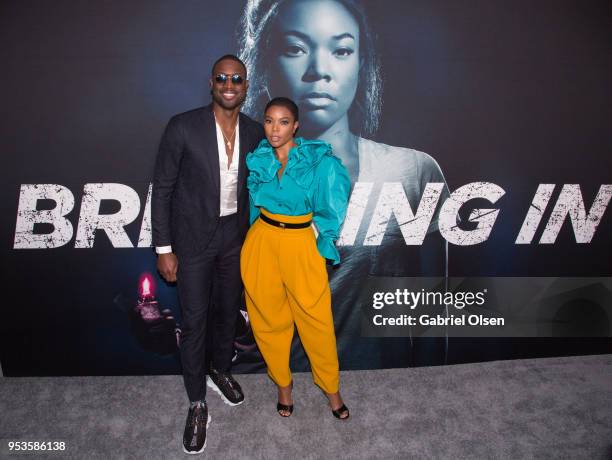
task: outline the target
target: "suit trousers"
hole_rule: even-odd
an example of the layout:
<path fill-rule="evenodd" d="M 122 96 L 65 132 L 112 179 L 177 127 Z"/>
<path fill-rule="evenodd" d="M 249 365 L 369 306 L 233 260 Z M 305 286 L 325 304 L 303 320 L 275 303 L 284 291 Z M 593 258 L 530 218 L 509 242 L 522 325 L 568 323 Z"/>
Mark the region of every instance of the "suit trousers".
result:
<path fill-rule="evenodd" d="M 249 230 L 241 253 L 241 272 L 245 288 L 248 314 L 257 345 L 267 365 L 269 377 L 279 386 L 288 386 L 291 382 L 291 374 L 289 366 L 291 341 L 296 327 L 312 368 L 314 382 L 327 393 L 337 393 L 339 385 L 339 369 L 328 279 L 325 260 L 318 252 L 312 227 L 297 229 L 279 228 L 258 219 Z M 286 223 L 300 223 L 309 221 L 312 216 L 288 216 L 272 214 L 262 210 L 269 218 Z"/>
<path fill-rule="evenodd" d="M 237 317 L 240 305 L 242 286 L 240 275 L 240 252 L 242 240 L 238 225 L 237 214 L 222 217 L 209 243 L 205 249 L 196 254 L 182 255 L 178 262 L 177 284 L 182 316 L 182 331 L 180 345 L 180 352 L 185 386 L 190 401 L 204 400 L 206 395 L 206 362 L 207 332 L 210 326 L 214 326 L 212 341 L 212 366 L 223 373 L 230 370 L 233 353 L 233 343 Z M 209 317 L 212 321 L 209 325 Z"/>

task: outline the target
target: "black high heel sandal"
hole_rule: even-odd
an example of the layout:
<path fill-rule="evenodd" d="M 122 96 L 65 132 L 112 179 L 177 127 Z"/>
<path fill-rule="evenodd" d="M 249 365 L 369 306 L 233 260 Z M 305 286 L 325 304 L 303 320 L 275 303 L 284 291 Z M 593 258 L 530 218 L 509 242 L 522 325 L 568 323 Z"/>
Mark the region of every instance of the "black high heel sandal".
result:
<path fill-rule="evenodd" d="M 348 409 L 345 404 L 341 404 L 343 405 L 339 408 L 335 410 L 332 409 L 332 414 L 337 418 L 341 420 L 345 420 L 349 418 L 350 414 L 349 410 Z M 346 417 L 341 415 L 346 414 Z"/>
<path fill-rule="evenodd" d="M 285 417 L 286 418 L 290 416 L 293 412 L 294 406 L 293 404 L 289 405 L 285 405 L 278 402 L 277 405 L 277 411 L 281 417 Z M 288 412 L 288 415 L 285 415 L 281 412 Z"/>
<path fill-rule="evenodd" d="M 277 402 L 277 411 L 281 417 L 285 417 L 286 418 L 292 415 L 294 407 L 293 403 L 290 405 L 286 405 L 279 402 Z M 291 391 L 293 388 L 293 380 L 290 385 Z M 288 412 L 288 415 L 285 415 L 281 412 Z"/>

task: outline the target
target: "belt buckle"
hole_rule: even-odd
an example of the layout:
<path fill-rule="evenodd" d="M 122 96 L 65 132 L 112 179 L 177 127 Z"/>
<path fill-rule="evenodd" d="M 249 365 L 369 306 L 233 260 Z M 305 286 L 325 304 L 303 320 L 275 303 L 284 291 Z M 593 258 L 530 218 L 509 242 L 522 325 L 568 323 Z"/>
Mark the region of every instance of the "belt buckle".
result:
<path fill-rule="evenodd" d="M 279 226 L 284 229 L 286 228 L 286 227 L 285 223 L 281 222 L 279 222 Z"/>

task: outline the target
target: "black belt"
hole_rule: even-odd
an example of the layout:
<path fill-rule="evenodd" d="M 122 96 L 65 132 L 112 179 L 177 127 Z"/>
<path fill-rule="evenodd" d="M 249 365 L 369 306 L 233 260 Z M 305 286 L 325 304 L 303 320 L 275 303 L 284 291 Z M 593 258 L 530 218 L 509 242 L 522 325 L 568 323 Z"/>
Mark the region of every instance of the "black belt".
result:
<path fill-rule="evenodd" d="M 301 223 L 286 223 L 277 221 L 270 218 L 261 213 L 259 217 L 265 222 L 271 225 L 281 228 L 293 229 L 297 229 L 306 228 L 310 226 L 312 221 Z"/>

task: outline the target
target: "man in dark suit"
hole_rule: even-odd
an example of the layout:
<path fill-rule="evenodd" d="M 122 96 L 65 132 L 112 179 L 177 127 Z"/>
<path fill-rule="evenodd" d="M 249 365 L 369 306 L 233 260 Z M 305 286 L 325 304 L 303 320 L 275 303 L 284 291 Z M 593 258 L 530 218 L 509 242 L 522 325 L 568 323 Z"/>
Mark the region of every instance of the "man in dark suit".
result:
<path fill-rule="evenodd" d="M 205 352 L 209 307 L 214 306 L 214 328 L 211 365 L 208 370 L 208 385 L 220 394 L 227 404 L 236 405 L 243 402 L 244 396 L 240 387 L 230 373 L 236 320 L 238 315 L 242 288 L 239 263 L 241 246 L 248 229 L 248 195 L 246 187 L 246 154 L 254 149 L 264 137 L 263 127 L 239 111 L 246 96 L 248 84 L 245 66 L 236 56 L 226 54 L 214 63 L 210 82 L 212 104 L 171 117 L 162 138 L 156 162 L 152 198 L 153 243 L 158 254 L 157 269 L 168 282 L 176 281 L 182 313 L 181 358 L 185 385 L 190 403 L 183 439 L 183 450 L 188 453 L 200 453 L 206 446 L 206 430 L 210 420 L 205 400 L 206 386 Z"/>

